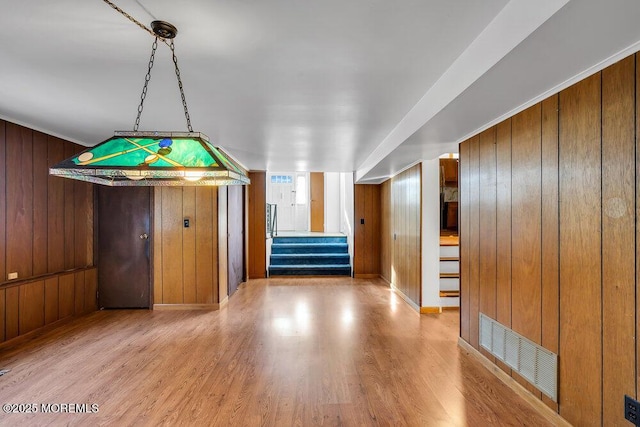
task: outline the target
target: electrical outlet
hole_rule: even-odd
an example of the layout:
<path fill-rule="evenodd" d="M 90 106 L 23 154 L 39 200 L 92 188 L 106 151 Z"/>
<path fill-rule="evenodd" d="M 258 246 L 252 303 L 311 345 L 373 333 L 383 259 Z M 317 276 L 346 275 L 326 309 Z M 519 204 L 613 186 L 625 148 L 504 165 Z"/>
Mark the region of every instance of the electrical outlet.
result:
<path fill-rule="evenodd" d="M 625 395 L 625 419 L 631 422 L 636 426 L 640 426 L 640 402 L 639 402 L 627 395 Z"/>
<path fill-rule="evenodd" d="M 8 274 L 8 280 L 13 280 L 18 278 L 18 274 L 17 272 L 13 272 Z"/>

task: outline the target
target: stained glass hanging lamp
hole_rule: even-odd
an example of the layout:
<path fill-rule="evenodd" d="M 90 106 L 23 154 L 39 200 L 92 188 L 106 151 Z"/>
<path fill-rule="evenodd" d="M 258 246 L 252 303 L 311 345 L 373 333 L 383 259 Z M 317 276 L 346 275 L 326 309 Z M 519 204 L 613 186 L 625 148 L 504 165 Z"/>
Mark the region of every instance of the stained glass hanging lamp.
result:
<path fill-rule="evenodd" d="M 49 174 L 111 186 L 166 186 L 241 185 L 250 183 L 246 170 L 228 154 L 221 149 L 213 146 L 205 134 L 193 131 L 181 80 L 173 40 L 178 32 L 175 26 L 163 21 L 154 21 L 151 26 L 155 37 L 137 116 L 133 131 L 116 131 L 113 137 L 72 157 L 65 160 L 50 168 Z M 186 119 L 189 132 L 138 131 L 139 125 L 159 39 L 171 49 Z M 112 3 L 104 0 L 114 8 L 142 27 L 146 28 Z"/>

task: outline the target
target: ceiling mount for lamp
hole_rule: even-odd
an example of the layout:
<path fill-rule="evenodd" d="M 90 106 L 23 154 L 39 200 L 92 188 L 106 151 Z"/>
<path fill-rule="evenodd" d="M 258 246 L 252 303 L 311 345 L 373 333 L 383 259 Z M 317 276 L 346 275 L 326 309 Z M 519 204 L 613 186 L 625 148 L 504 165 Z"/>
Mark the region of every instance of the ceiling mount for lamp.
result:
<path fill-rule="evenodd" d="M 173 41 L 178 31 L 176 27 L 166 21 L 155 21 L 151 23 L 152 30 L 147 28 L 108 0 L 103 0 L 132 21 L 155 36 L 133 131 L 116 131 L 113 137 L 72 157 L 65 160 L 50 168 L 49 174 L 111 186 L 162 186 L 241 185 L 250 183 L 246 169 L 221 149 L 213 146 L 205 134 L 193 131 L 185 97 Z M 188 132 L 144 131 L 138 130 L 153 66 L 159 38 L 170 47 L 187 124 Z"/>
<path fill-rule="evenodd" d="M 154 33 L 159 37 L 166 39 L 172 39 L 176 37 L 178 31 L 175 26 L 165 21 L 156 20 L 151 23 L 151 27 Z"/>

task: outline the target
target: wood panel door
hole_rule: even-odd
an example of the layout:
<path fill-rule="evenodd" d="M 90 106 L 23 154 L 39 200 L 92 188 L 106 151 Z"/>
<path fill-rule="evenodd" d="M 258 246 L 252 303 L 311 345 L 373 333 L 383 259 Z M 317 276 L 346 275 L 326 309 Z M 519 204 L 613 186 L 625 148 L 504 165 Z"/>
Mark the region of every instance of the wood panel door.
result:
<path fill-rule="evenodd" d="M 229 186 L 228 189 L 228 249 L 228 295 L 231 296 L 237 289 L 238 285 L 244 281 L 244 252 L 244 186 Z"/>
<path fill-rule="evenodd" d="M 98 244 L 100 249 L 98 261 L 99 308 L 150 308 L 150 233 L 151 195 L 149 187 L 108 187 L 98 186 Z"/>
<path fill-rule="evenodd" d="M 310 188 L 311 210 L 311 218 L 310 231 L 315 232 L 324 232 L 324 174 L 321 172 L 312 172 L 310 175 Z"/>

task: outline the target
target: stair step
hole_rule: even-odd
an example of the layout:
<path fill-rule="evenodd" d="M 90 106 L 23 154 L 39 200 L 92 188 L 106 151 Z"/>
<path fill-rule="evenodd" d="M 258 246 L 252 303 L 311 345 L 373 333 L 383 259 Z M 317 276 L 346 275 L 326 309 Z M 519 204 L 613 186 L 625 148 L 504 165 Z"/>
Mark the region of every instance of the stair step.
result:
<path fill-rule="evenodd" d="M 455 273 L 440 273 L 440 278 L 459 278 L 459 273 L 457 272 Z"/>
<path fill-rule="evenodd" d="M 459 246 L 443 246 L 441 245 L 439 249 L 439 253 L 441 257 L 458 257 L 459 255 Z"/>
<path fill-rule="evenodd" d="M 459 297 L 460 293 L 459 291 L 440 291 L 439 293 L 440 297 Z"/>
<path fill-rule="evenodd" d="M 459 257 L 455 256 L 450 256 L 452 257 L 440 257 L 440 261 L 446 262 L 451 261 L 459 261 Z"/>
<path fill-rule="evenodd" d="M 270 258 L 270 265 L 274 267 L 284 265 L 321 265 L 334 264 L 338 265 L 340 264 L 348 266 L 350 265 L 350 258 L 348 253 L 341 254 L 323 253 L 312 253 L 308 254 L 272 254 Z"/>
<path fill-rule="evenodd" d="M 342 275 L 351 276 L 351 268 L 349 265 L 339 264 L 322 264 L 320 265 L 287 265 L 269 266 L 269 276 L 288 275 L 319 275 L 317 276 L 326 275 Z"/>
<path fill-rule="evenodd" d="M 271 247 L 271 254 L 289 254 L 312 253 L 348 253 L 348 243 L 273 243 Z"/>
<path fill-rule="evenodd" d="M 296 243 L 342 243 L 346 244 L 347 240 L 346 236 L 287 236 L 283 237 L 273 237 L 273 243 L 276 244 L 285 243 L 283 244 Z"/>

